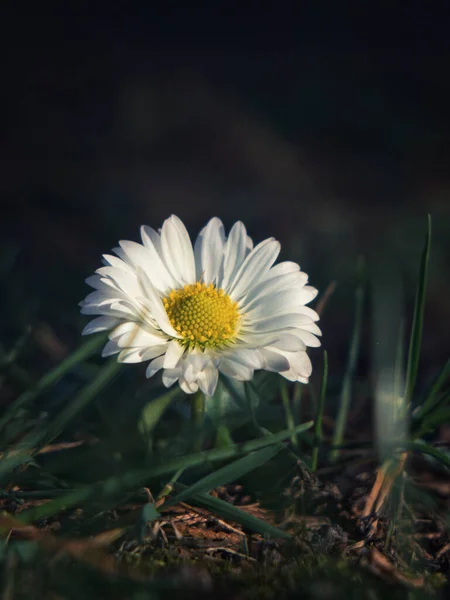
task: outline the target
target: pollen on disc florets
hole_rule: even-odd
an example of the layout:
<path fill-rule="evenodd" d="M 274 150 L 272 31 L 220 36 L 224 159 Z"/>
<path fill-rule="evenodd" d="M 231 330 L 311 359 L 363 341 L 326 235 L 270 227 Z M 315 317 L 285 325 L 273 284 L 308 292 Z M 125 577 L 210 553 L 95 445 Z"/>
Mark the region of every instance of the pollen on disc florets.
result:
<path fill-rule="evenodd" d="M 181 343 L 186 346 L 203 348 L 220 346 L 231 340 L 236 333 L 239 317 L 238 304 L 231 299 L 221 288 L 217 288 L 212 284 L 208 284 L 197 282 L 172 291 L 162 300 L 171 324 L 182 337 Z"/>

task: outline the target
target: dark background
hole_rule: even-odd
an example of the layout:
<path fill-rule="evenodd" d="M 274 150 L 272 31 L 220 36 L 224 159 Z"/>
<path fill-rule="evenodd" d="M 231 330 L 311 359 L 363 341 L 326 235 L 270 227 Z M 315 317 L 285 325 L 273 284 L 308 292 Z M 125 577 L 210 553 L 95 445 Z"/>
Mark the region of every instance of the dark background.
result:
<path fill-rule="evenodd" d="M 118 239 L 136 239 L 142 222 L 157 227 L 173 212 L 181 217 L 193 235 L 214 214 L 230 225 L 241 218 L 256 241 L 274 234 L 282 243 L 283 257 L 298 260 L 322 293 L 331 281 L 339 283 L 323 317 L 324 345 L 330 350 L 332 370 L 340 374 L 345 364 L 354 309 L 355 270 L 359 254 L 366 256 L 370 273 L 386 273 L 386 281 L 401 282 L 404 314 L 410 320 L 427 212 L 433 215 L 434 236 L 424 342 L 423 374 L 432 376 L 448 354 L 449 321 L 450 117 L 450 23 L 446 3 L 351 4 L 326 2 L 293 6 L 289 4 L 170 4 L 154 6 L 93 4 L 73 6 L 15 5 L 2 10 L 3 57 L 2 87 L 4 127 L 1 145 L 1 193 L 4 200 L 0 229 L 8 306 L 3 325 L 11 335 L 27 321 L 37 326 L 37 340 L 51 361 L 57 361 L 77 343 L 84 321 L 75 305 L 88 292 L 83 282 Z M 370 301 L 367 306 L 361 369 L 370 364 Z"/>

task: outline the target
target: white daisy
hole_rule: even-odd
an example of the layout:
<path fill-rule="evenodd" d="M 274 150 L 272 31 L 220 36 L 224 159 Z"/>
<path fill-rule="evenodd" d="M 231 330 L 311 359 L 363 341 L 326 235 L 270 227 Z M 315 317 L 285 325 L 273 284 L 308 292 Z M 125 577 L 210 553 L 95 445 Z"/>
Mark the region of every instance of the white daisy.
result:
<path fill-rule="evenodd" d="M 117 256 L 104 255 L 104 265 L 85 281 L 95 289 L 81 304 L 83 314 L 98 316 L 85 327 L 83 335 L 110 329 L 109 340 L 103 351 L 103 356 L 118 354 L 118 361 L 126 363 L 150 361 L 145 374 L 150 377 L 162 369 L 162 379 L 166 388 L 177 382 L 186 393 L 194 393 L 199 389 L 208 396 L 214 395 L 219 373 L 240 381 L 251 380 L 256 369 L 263 369 L 279 373 L 290 381 L 307 383 L 313 367 L 305 349 L 321 345 L 316 336 L 322 334 L 315 322 L 320 318 L 315 311 L 305 306 L 317 296 L 317 290 L 307 284 L 308 277 L 295 262 L 282 262 L 274 266 L 281 246 L 273 237 L 263 241 L 255 247 L 243 224 L 238 221 L 232 228 L 227 239 L 221 219 L 213 218 L 200 233 L 193 248 L 187 230 L 179 218 L 173 216 L 165 221 L 159 233 L 146 225 L 141 228 L 142 244 L 122 240 L 114 251 Z"/>

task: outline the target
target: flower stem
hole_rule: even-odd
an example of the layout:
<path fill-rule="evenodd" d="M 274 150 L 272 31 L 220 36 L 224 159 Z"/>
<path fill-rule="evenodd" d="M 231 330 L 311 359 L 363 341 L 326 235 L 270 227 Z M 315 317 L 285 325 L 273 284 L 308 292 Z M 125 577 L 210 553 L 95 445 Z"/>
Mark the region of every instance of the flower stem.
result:
<path fill-rule="evenodd" d="M 200 451 L 202 446 L 203 438 L 202 440 L 201 430 L 203 425 L 205 412 L 205 398 L 204 394 L 200 390 L 192 396 L 191 401 L 191 422 L 194 433 L 195 431 L 194 451 Z"/>

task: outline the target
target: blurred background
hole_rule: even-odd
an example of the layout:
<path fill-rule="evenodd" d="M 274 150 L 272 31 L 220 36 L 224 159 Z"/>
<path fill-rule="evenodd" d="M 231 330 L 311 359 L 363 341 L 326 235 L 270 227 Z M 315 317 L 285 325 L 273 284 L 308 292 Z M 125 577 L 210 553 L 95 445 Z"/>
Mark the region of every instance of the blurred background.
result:
<path fill-rule="evenodd" d="M 282 242 L 282 258 L 296 259 L 322 294 L 331 282 L 338 284 L 323 313 L 324 346 L 329 350 L 331 375 L 341 376 L 345 365 L 354 313 L 355 272 L 359 256 L 365 255 L 371 280 L 395 295 L 393 302 L 410 324 L 421 249 L 424 241 L 427 213 L 432 213 L 434 232 L 422 367 L 424 381 L 435 375 L 448 355 L 450 330 L 449 310 L 450 206 L 450 47 L 448 9 L 445 3 L 391 5 L 372 9 L 330 2 L 254 8 L 213 3 L 138 7 L 130 4 L 48 9 L 40 4 L 26 10 L 17 4 L 3 10 L 2 35 L 4 42 L 2 78 L 3 114 L 0 239 L 3 307 L 2 331 L 13 340 L 26 324 L 33 324 L 33 335 L 47 361 L 56 363 L 80 342 L 80 332 L 87 319 L 80 316 L 77 304 L 89 291 L 83 280 L 100 265 L 101 256 L 122 239 L 137 240 L 141 223 L 157 227 L 172 213 L 182 217 L 193 237 L 211 216 L 221 216 L 227 227 L 241 219 L 256 242 L 273 235 Z M 372 321 L 370 301 L 366 308 L 360 371 L 366 372 L 371 360 Z M 389 293 L 384 306 L 389 312 Z"/>

